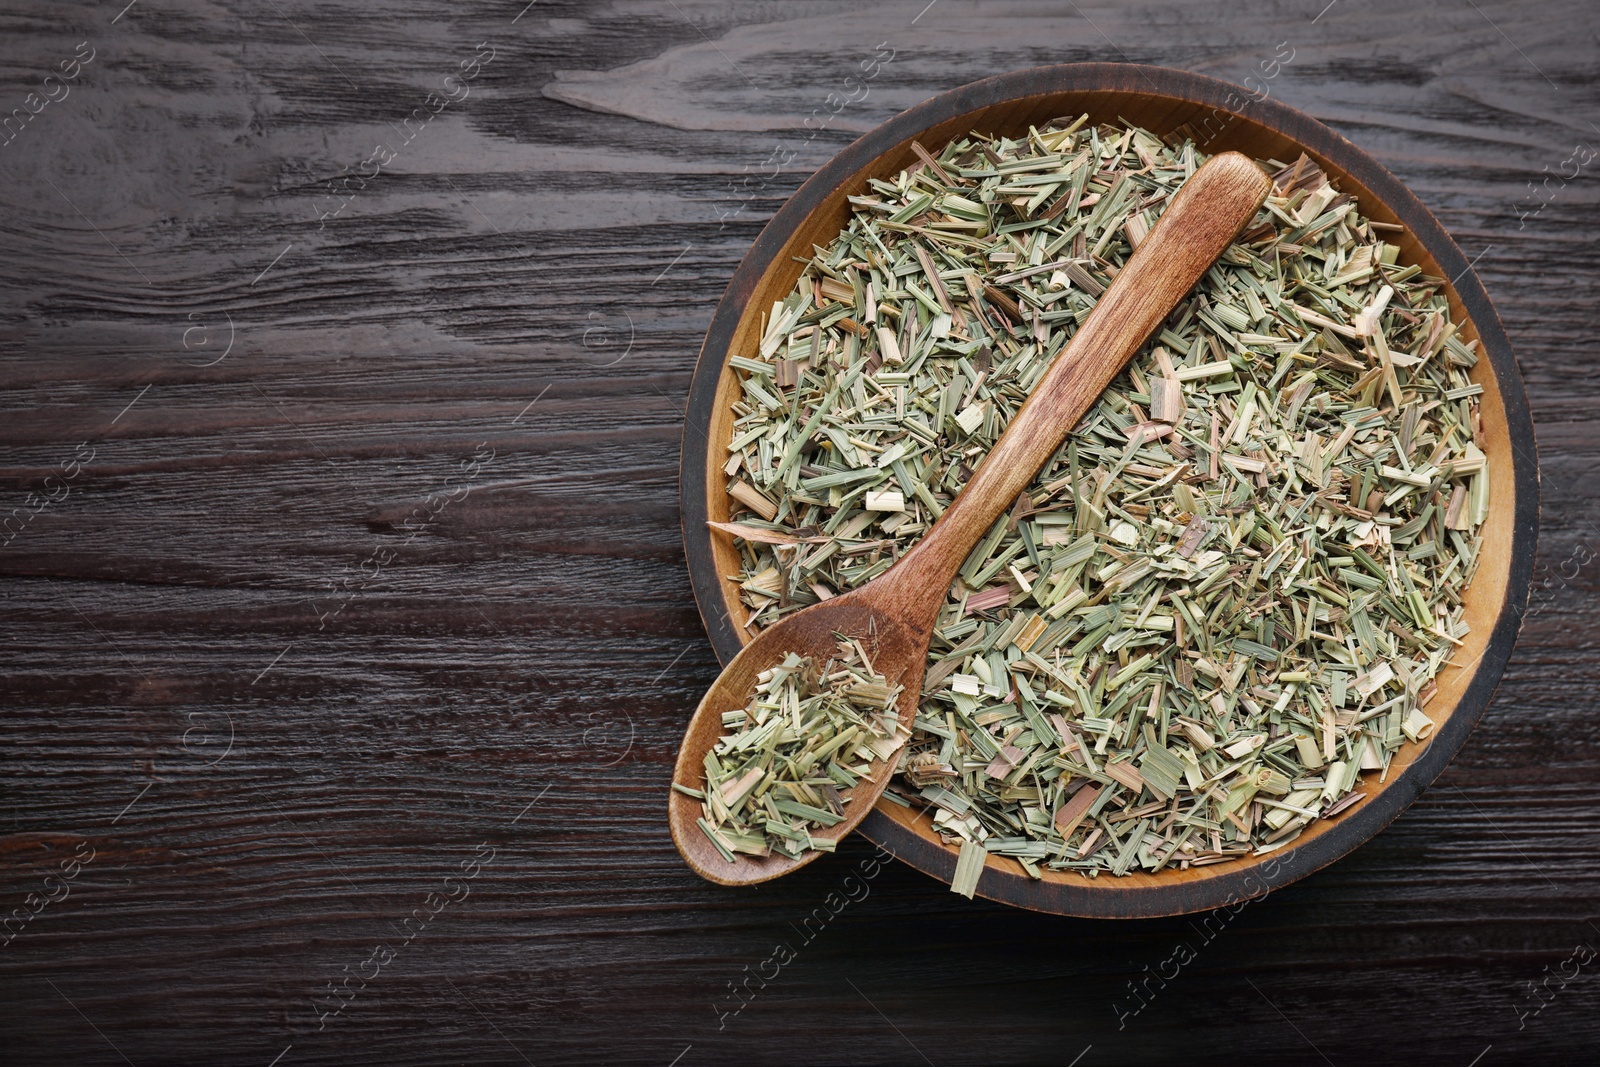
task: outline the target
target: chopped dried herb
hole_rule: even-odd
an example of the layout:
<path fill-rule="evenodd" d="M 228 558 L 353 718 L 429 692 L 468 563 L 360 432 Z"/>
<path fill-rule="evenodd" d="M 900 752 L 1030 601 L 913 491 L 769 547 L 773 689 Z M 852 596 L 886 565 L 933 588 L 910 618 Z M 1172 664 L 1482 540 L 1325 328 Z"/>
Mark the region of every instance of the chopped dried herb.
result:
<path fill-rule="evenodd" d="M 749 705 L 723 714 L 724 734 L 705 758 L 706 789 L 688 793 L 703 801 L 699 827 L 730 863 L 735 852 L 767 857 L 774 850 L 795 858 L 810 850 L 833 850 L 834 840 L 811 837 L 811 830 L 833 826 L 844 820 L 849 790 L 879 761 L 897 755 L 908 733 L 899 723 L 896 705 L 901 689 L 873 672 L 860 643 L 843 639 L 834 658 L 819 667 L 814 660 L 791 653 L 779 664 L 761 674 Z"/>
<path fill-rule="evenodd" d="M 1444 280 L 1402 263 L 1393 225 L 1375 225 L 1306 158 L 1264 162 L 1276 184 L 1263 210 L 1095 405 L 1026 492 L 969 555 L 936 625 L 918 718 L 889 797 L 926 808 L 946 843 L 961 846 L 957 891 L 972 893 L 986 855 L 1008 856 L 1035 878 L 1043 868 L 1097 874 L 1196 867 L 1285 846 L 1310 823 L 1359 803 L 1362 772 L 1384 774 L 1398 749 L 1427 739 L 1435 676 L 1467 633 L 1460 598 L 1474 571 L 1490 492 L 1473 368 L 1479 353 L 1450 317 Z M 741 593 L 755 629 L 877 577 L 924 534 L 960 490 L 1176 190 L 1206 158 L 1188 142 L 1077 119 L 1010 138 L 965 137 L 856 197 L 846 230 L 809 260 L 792 294 L 770 308 L 757 350 L 731 358 L 742 380 L 727 463 Z M 769 843 L 744 823 L 750 848 Z"/>

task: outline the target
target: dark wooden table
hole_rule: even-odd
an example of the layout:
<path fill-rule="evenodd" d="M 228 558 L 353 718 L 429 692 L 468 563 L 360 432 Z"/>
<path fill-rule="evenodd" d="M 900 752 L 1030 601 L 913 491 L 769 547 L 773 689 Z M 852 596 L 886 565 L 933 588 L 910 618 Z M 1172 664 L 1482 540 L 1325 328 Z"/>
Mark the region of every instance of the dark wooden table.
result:
<path fill-rule="evenodd" d="M 1595 725 L 1600 497 L 1596 372 L 1600 11 L 1583 0 L 1086 3 L 743 4 L 696 2 L 195 0 L 15 1 L 0 14 L 0 441 L 3 704 L 0 774 L 0 1061 L 7 1064 L 738 1063 L 1594 1062 L 1600 1042 L 1600 738 Z M 663 821 L 668 768 L 688 712 L 717 670 L 688 589 L 674 505 L 682 403 L 701 334 L 727 277 L 774 206 L 854 134 L 936 92 L 997 71 L 1091 58 L 1157 63 L 1245 80 L 1337 127 L 1410 184 L 1475 260 L 1518 350 L 1540 435 L 1545 507 L 1535 605 L 1493 708 L 1446 776 L 1387 832 L 1339 864 L 1223 918 L 1117 923 L 1058 919 L 962 899 L 857 841 L 785 881 L 738 892 L 700 882 L 673 852 Z M 889 51 L 866 97 L 833 110 L 862 59 Z"/>

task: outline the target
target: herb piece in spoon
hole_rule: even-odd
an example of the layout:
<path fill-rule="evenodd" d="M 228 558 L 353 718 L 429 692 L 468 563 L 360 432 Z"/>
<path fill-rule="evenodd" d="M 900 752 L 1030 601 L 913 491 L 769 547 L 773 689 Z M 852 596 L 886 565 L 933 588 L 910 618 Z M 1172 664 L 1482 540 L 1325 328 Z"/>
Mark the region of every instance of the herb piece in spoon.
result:
<path fill-rule="evenodd" d="M 722 726 L 728 731 L 705 757 L 706 789 L 697 795 L 704 805 L 699 827 L 730 863 L 735 851 L 763 857 L 775 851 L 796 859 L 808 850 L 833 851 L 836 841 L 811 834 L 843 821 L 851 787 L 873 770 L 873 763 L 896 756 L 910 732 L 900 725 L 896 708 L 901 689 L 873 671 L 868 655 L 857 640 L 841 640 L 836 655 L 824 663 L 792 653 L 776 666 L 761 673 L 748 706 L 724 713 Z"/>

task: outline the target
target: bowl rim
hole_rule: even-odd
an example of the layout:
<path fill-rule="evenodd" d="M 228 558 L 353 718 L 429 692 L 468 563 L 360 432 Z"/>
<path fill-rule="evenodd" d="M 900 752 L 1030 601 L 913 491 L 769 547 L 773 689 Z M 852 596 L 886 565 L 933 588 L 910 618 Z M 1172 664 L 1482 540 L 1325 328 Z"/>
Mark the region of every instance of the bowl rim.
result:
<path fill-rule="evenodd" d="M 1339 165 L 1385 204 L 1451 280 L 1446 285 L 1464 307 L 1493 370 L 1506 420 L 1515 485 L 1509 570 L 1505 593 L 1483 653 L 1447 719 L 1400 774 L 1307 842 L 1265 854 L 1254 864 L 1172 884 L 1136 887 L 1033 880 L 1018 872 L 985 868 L 977 895 L 1030 910 L 1088 918 L 1137 918 L 1177 915 L 1226 907 L 1262 896 L 1340 859 L 1380 832 L 1427 789 L 1459 751 L 1488 708 L 1516 641 L 1530 589 L 1538 529 L 1539 481 L 1534 430 L 1520 373 L 1502 323 L 1467 257 L 1424 204 L 1382 165 L 1348 139 L 1305 113 L 1273 99 L 1253 100 L 1243 108 L 1226 105 L 1244 91 L 1232 83 L 1192 72 L 1140 64 L 1095 62 L 1041 66 L 998 75 L 945 91 L 889 119 L 852 142 L 808 178 L 768 221 L 736 269 L 714 313 L 695 366 L 685 412 L 680 465 L 680 518 L 689 576 L 702 621 L 720 662 L 725 665 L 743 644 L 725 607 L 707 522 L 705 486 L 711 417 L 732 339 L 749 299 L 790 236 L 833 190 L 887 151 L 960 114 L 1033 97 L 1074 92 L 1126 91 L 1206 106 L 1270 130 Z M 917 869 L 948 883 L 955 872 L 955 853 L 917 835 L 884 814 L 884 801 L 859 825 L 858 833 Z"/>

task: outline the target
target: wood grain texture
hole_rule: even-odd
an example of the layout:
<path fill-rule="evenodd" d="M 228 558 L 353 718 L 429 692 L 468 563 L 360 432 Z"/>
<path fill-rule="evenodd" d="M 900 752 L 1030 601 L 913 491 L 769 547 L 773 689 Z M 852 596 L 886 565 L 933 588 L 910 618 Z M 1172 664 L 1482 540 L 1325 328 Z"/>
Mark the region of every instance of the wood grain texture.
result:
<path fill-rule="evenodd" d="M 1597 178 L 1552 179 L 1579 144 L 1600 146 L 1595 8 L 1578 0 L 1415 5 L 1231 2 L 892 5 L 675 3 L 470 3 L 141 0 L 132 7 L 20 0 L 0 13 L 0 121 L 86 40 L 95 58 L 0 151 L 0 518 L 14 516 L 0 558 L 0 917 L 45 902 L 0 951 L 4 1063 L 438 1063 L 1027 1062 L 1098 1063 L 1405 1060 L 1587 1063 L 1600 1048 L 1599 985 L 1589 964 L 1538 1013 L 1527 989 L 1600 935 L 1600 735 L 1596 734 L 1600 432 L 1596 424 Z M 717 672 L 683 570 L 675 500 L 681 405 L 709 313 L 765 217 L 860 128 L 971 79 L 1052 61 L 1152 62 L 1257 84 L 1347 135 L 1410 185 L 1475 261 L 1518 353 L 1540 437 L 1544 509 L 1534 604 L 1494 705 L 1448 773 L 1393 826 L 1347 859 L 1228 918 L 1114 924 L 1043 917 L 954 896 L 931 880 L 854 844 L 776 884 L 735 891 L 705 884 L 681 865 L 660 817 L 673 754 L 689 710 Z M 404 123 L 483 42 L 495 56 L 406 142 Z M 331 182 L 383 143 L 397 153 L 320 229 Z M 393 955 L 337 1016 L 326 985 L 359 974 L 380 943 Z M 862 98 L 830 111 L 878 41 L 896 50 Z M 1284 40 L 1296 57 L 1268 81 L 1259 67 Z M 67 884 L 61 870 L 81 841 L 95 854 Z M 774 946 L 795 950 L 772 979 Z"/>

